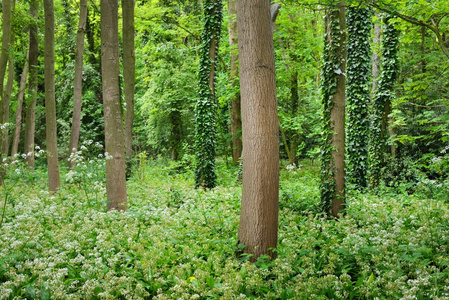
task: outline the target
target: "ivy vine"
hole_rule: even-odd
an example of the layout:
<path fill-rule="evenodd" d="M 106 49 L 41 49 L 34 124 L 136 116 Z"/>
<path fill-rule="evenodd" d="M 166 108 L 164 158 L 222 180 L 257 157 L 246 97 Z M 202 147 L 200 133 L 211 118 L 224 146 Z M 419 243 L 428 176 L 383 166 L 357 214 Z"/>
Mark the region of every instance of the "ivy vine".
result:
<path fill-rule="evenodd" d="M 215 99 L 215 74 L 222 19 L 222 4 L 221 0 L 203 0 L 204 20 L 204 27 L 202 35 L 202 42 L 200 56 L 198 78 L 199 76 L 199 97 L 195 109 L 195 152 L 196 156 L 195 177 L 195 183 L 196 187 L 213 188 L 216 186 L 215 161 L 215 153 L 217 133 L 216 117 L 217 105 Z"/>
<path fill-rule="evenodd" d="M 360 189 L 367 187 L 368 154 L 369 124 L 370 82 L 371 65 L 370 40 L 371 29 L 370 10 L 366 8 L 352 7 L 348 7 L 347 12 L 347 29 L 348 33 L 347 54 L 347 60 L 346 111 L 347 115 L 346 126 L 346 151 L 347 155 L 346 168 L 346 177 L 349 183 L 353 184 L 355 188 Z"/>
<path fill-rule="evenodd" d="M 398 74 L 399 65 L 398 62 L 398 52 L 399 32 L 395 27 L 392 21 L 393 17 L 390 15 L 384 15 L 384 25 L 382 31 L 382 57 L 381 64 L 382 70 L 377 90 L 373 102 L 371 116 L 371 130 L 369 150 L 369 184 L 371 189 L 379 185 L 381 170 L 384 165 L 386 149 L 388 144 L 387 129 L 387 112 L 393 97 L 393 87 Z"/>
<path fill-rule="evenodd" d="M 335 150 L 332 146 L 333 135 L 334 135 L 331 119 L 331 112 L 334 106 L 333 97 L 337 91 L 338 79 L 338 75 L 343 74 L 340 68 L 341 60 L 343 59 L 339 53 L 343 53 L 342 35 L 347 34 L 341 30 L 338 16 L 340 11 L 339 7 L 330 7 L 327 12 L 326 31 L 324 37 L 323 65 L 321 72 L 321 90 L 323 111 L 322 116 L 322 134 L 321 157 L 321 181 L 320 186 L 322 210 L 328 213 L 336 196 L 335 163 L 331 152 Z"/>

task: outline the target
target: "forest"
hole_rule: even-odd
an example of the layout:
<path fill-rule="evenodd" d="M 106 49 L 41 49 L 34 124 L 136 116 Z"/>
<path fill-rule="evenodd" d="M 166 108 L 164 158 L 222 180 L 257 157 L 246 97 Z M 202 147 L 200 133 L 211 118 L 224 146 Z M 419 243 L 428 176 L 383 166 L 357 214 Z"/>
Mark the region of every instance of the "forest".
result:
<path fill-rule="evenodd" d="M 1 24 L 0 85 L 0 299 L 423 299 L 449 299 L 449 6 L 446 0 L 321 0 L 0 0 Z"/>

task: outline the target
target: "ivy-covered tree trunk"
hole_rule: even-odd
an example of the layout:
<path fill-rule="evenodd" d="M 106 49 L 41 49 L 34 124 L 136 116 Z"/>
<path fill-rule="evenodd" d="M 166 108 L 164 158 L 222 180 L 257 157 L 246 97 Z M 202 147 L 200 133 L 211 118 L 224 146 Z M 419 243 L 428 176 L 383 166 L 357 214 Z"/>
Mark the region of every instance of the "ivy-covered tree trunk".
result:
<path fill-rule="evenodd" d="M 382 70 L 376 94 L 373 103 L 371 117 L 371 129 L 369 151 L 369 185 L 371 189 L 377 187 L 380 180 L 381 170 L 385 163 L 385 157 L 387 149 L 388 116 L 393 95 L 393 88 L 398 72 L 398 41 L 399 32 L 395 29 L 394 25 L 391 21 L 392 17 L 388 15 L 384 19 L 384 23 L 382 39 L 382 58 L 381 62 Z"/>
<path fill-rule="evenodd" d="M 240 87 L 242 99 L 243 150 L 243 169 L 242 202 L 238 238 L 244 252 L 252 254 L 251 260 L 254 261 L 262 255 L 268 255 L 272 258 L 276 257 L 276 252 L 271 250 L 277 247 L 279 184 L 279 124 L 277 110 L 273 36 L 269 1 L 251 0 L 237 0 L 238 38 L 240 61 Z"/>
<path fill-rule="evenodd" d="M 39 1 L 35 0 L 30 0 L 30 14 L 33 19 L 33 21 L 30 27 L 29 61 L 29 82 L 28 87 L 31 95 L 26 104 L 25 140 L 24 143 L 25 153 L 29 154 L 26 159 L 29 167 L 34 167 L 34 148 L 35 126 L 35 111 L 37 99 L 38 81 L 38 23 L 38 11 Z"/>
<path fill-rule="evenodd" d="M 218 50 L 221 29 L 222 13 L 222 4 L 221 0 L 203 0 L 204 14 L 204 25 L 199 67 L 199 97 L 195 109 L 195 117 L 196 121 L 195 128 L 195 150 L 196 156 L 195 179 L 196 187 L 212 188 L 216 187 L 215 160 L 216 136 L 216 117 L 215 80 Z"/>
<path fill-rule="evenodd" d="M 233 97 L 231 100 L 231 123 L 232 145 L 232 157 L 234 163 L 238 163 L 242 153 L 242 148 L 241 131 L 242 127 L 241 112 L 241 101 L 240 92 L 238 88 L 238 68 L 237 64 L 238 58 L 237 39 L 238 41 L 236 13 L 237 13 L 236 6 L 236 0 L 228 0 L 228 13 L 230 18 L 229 23 L 229 41 L 231 50 L 230 63 L 230 81 L 234 90 Z"/>
<path fill-rule="evenodd" d="M 349 182 L 353 184 L 356 189 L 367 188 L 368 155 L 369 123 L 370 83 L 370 62 L 371 58 L 370 53 L 370 45 L 371 25 L 370 12 L 368 8 L 349 7 L 347 11 L 347 28 L 348 32 L 347 55 L 347 101 L 346 105 L 347 117 L 347 123 L 346 127 L 347 137 L 346 143 L 347 157 L 347 172 L 346 176 Z"/>
<path fill-rule="evenodd" d="M 104 104 L 105 136 L 105 149 L 107 153 L 106 168 L 107 211 L 111 210 L 126 211 L 127 207 L 126 176 L 123 123 L 119 81 L 119 52 L 118 29 L 118 2 L 115 0 L 101 0 L 101 56 L 102 84 Z"/>
<path fill-rule="evenodd" d="M 380 62 L 381 40 L 381 32 L 382 32 L 380 23 L 378 21 L 374 23 L 373 51 L 372 56 L 372 88 L 371 95 L 375 95 L 378 85 L 380 70 Z M 380 18 L 380 14 L 376 12 L 376 16 L 379 20 Z"/>
<path fill-rule="evenodd" d="M 322 99 L 324 108 L 323 115 L 323 135 L 321 177 L 321 198 L 323 209 L 326 213 L 330 214 L 335 217 L 344 209 L 345 195 L 345 163 L 344 159 L 345 143 L 345 84 L 346 52 L 345 48 L 346 40 L 345 7 L 345 3 L 341 2 L 334 6 L 327 9 L 326 17 L 322 77 Z"/>
<path fill-rule="evenodd" d="M 84 49 L 84 42 L 86 26 L 87 12 L 87 0 L 80 0 L 80 8 L 79 21 L 76 39 L 75 62 L 74 87 L 73 104 L 73 111 L 71 133 L 70 141 L 69 146 L 69 157 L 70 157 L 72 153 L 76 152 L 78 148 L 79 139 L 81 123 L 82 99 L 82 80 Z M 70 168 L 73 168 L 75 164 L 75 160 L 69 159 L 68 164 Z"/>
<path fill-rule="evenodd" d="M 55 94 L 55 49 L 54 43 L 55 28 L 53 0 L 44 0 L 45 24 L 44 74 L 45 78 L 45 100 L 46 122 L 46 133 L 47 155 L 49 190 L 53 192 L 58 190 L 60 186 L 60 180 L 58 156 L 57 141 L 56 107 Z"/>
<path fill-rule="evenodd" d="M 13 51 L 10 51 L 9 55 L 8 64 L 8 77 L 3 99 L 3 123 L 9 123 L 10 111 L 10 105 L 11 97 L 13 89 L 15 71 L 14 68 L 15 67 L 14 62 L 14 58 Z M 7 158 L 9 151 L 9 126 L 5 126 L 3 133 L 3 144 L 4 154 Z M 11 38 L 11 47 L 13 47 L 14 41 L 14 33 Z"/>

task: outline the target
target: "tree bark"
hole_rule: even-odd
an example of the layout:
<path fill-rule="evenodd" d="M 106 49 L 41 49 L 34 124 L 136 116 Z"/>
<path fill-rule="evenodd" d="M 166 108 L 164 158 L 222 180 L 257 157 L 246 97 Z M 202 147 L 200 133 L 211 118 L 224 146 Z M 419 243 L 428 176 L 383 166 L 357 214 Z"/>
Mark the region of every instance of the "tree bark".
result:
<path fill-rule="evenodd" d="M 5 108 L 4 89 L 4 81 L 8 60 L 10 56 L 9 53 L 11 45 L 12 25 L 12 18 L 13 0 L 3 0 L 2 5 L 2 40 L 0 58 L 0 121 L 2 128 L 0 135 L 0 159 L 4 151 L 3 148 L 4 144 L 3 141 L 5 129 L 6 129 L 4 115 Z"/>
<path fill-rule="evenodd" d="M 373 79 L 372 86 L 372 94 L 371 92 L 372 97 L 376 93 L 378 84 L 378 79 L 380 72 L 380 58 L 379 54 L 381 50 L 381 33 L 382 31 L 380 23 L 375 21 L 374 26 L 373 52 L 372 59 L 372 75 Z M 377 12 L 376 16 L 379 20 L 381 15 Z"/>
<path fill-rule="evenodd" d="M 53 193 L 58 190 L 60 186 L 60 180 L 58 156 L 57 141 L 56 103 L 55 98 L 55 46 L 54 48 L 55 24 L 53 0 L 44 0 L 45 29 L 44 38 L 45 42 L 44 57 L 45 94 L 46 128 L 47 158 L 48 169 L 49 189 Z"/>
<path fill-rule="evenodd" d="M 87 0 L 80 0 L 80 11 L 79 22 L 76 40 L 75 61 L 74 87 L 73 106 L 73 112 L 71 134 L 69 146 L 69 158 L 71 157 L 72 153 L 76 152 L 78 147 L 80 131 L 81 122 L 82 102 L 82 81 L 83 65 L 84 43 L 84 39 L 86 26 L 87 12 Z M 69 159 L 68 164 L 71 169 L 74 167 L 76 162 L 73 160 Z"/>
<path fill-rule="evenodd" d="M 15 122 L 13 141 L 11 155 L 13 158 L 17 154 L 22 124 L 22 120 L 23 102 L 26 85 L 27 78 L 28 74 L 28 65 L 29 53 L 27 50 L 27 53 L 21 78 L 20 82 L 19 91 L 17 98 L 17 104 Z"/>
<path fill-rule="evenodd" d="M 13 86 L 14 80 L 14 58 L 12 53 L 10 53 L 8 65 L 8 78 L 6 88 L 4 92 L 3 105 L 3 123 L 9 123 L 10 109 L 10 103 Z M 4 154 L 7 158 L 9 151 L 9 126 L 6 126 L 3 132 L 3 144 Z M 11 44 L 15 43 L 14 42 L 14 37 L 11 38 Z"/>
<path fill-rule="evenodd" d="M 245 245 L 244 252 L 255 255 L 251 258 L 254 262 L 261 255 L 268 254 L 271 258 L 275 258 L 276 252 L 271 250 L 277 247 L 278 210 L 279 182 L 279 125 L 277 111 L 273 39 L 269 1 L 249 0 L 237 0 L 237 6 L 238 38 L 240 62 L 240 86 L 242 101 L 242 118 L 243 140 L 243 173 L 242 204 L 238 237 L 240 243 Z"/>
<path fill-rule="evenodd" d="M 346 52 L 345 47 L 346 41 L 345 2 L 340 2 L 335 7 L 331 7 L 326 15 L 326 51 L 325 55 L 329 61 L 325 61 L 323 66 L 326 70 L 323 78 L 325 85 L 332 85 L 331 91 L 329 86 L 324 86 L 325 94 L 323 101 L 325 106 L 324 121 L 325 130 L 330 131 L 325 133 L 326 135 L 324 149 L 322 149 L 323 156 L 322 169 L 322 186 L 321 197 L 327 213 L 335 217 L 344 210 L 345 190 L 345 163 L 344 159 L 345 145 L 345 83 L 346 61 Z"/>
<path fill-rule="evenodd" d="M 106 170 L 107 210 L 112 210 L 125 211 L 127 207 L 126 182 L 124 143 L 124 139 L 120 93 L 119 82 L 119 52 L 118 29 L 118 2 L 115 0 L 101 0 L 101 54 L 102 84 L 104 104 L 105 134 L 105 148 L 107 153 Z"/>
<path fill-rule="evenodd" d="M 31 96 L 30 100 L 27 103 L 27 108 L 25 130 L 25 153 L 29 154 L 26 159 L 29 167 L 34 168 L 34 147 L 35 125 L 35 110 L 37 98 L 38 80 L 38 27 L 37 23 L 38 17 L 38 8 L 39 2 L 36 0 L 30 0 L 30 14 L 34 22 L 30 26 L 30 35 L 29 58 L 29 88 Z"/>
<path fill-rule="evenodd" d="M 135 77 L 135 53 L 134 38 L 135 34 L 134 21 L 134 16 L 135 0 L 122 0 L 123 26 L 123 66 L 124 88 L 126 108 L 125 113 L 125 153 L 128 166 L 132 157 L 132 144 L 133 134 L 132 134 L 134 115 L 134 99 Z"/>
<path fill-rule="evenodd" d="M 238 38 L 237 27 L 236 12 L 237 14 L 236 5 L 236 0 L 228 0 L 228 13 L 230 18 L 229 23 L 229 42 L 231 50 L 230 65 L 230 79 L 232 88 L 235 92 L 233 97 L 231 100 L 231 123 L 232 145 L 232 156 L 234 164 L 238 162 L 242 154 L 242 145 L 241 132 L 242 128 L 241 109 L 241 100 L 240 91 L 238 91 L 238 68 L 237 64 L 238 58 Z"/>

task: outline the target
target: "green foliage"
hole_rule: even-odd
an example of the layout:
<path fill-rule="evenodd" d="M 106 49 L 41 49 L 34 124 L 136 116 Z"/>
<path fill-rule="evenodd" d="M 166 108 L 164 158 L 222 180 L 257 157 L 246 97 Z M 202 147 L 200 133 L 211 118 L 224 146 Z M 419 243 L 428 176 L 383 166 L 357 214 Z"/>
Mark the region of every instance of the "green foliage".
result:
<path fill-rule="evenodd" d="M 332 155 L 332 138 L 334 133 L 332 129 L 332 123 L 330 118 L 332 109 L 334 105 L 333 97 L 337 90 L 338 77 L 335 75 L 343 73 L 339 66 L 341 57 L 338 55 L 340 46 L 341 30 L 338 18 L 331 16 L 340 11 L 337 7 L 333 6 L 327 9 L 328 21 L 327 27 L 324 37 L 323 61 L 321 75 L 321 88 L 323 112 L 322 117 L 322 135 L 321 158 L 321 183 L 320 187 L 322 206 L 323 211 L 328 212 L 335 197 L 336 186 L 334 174 L 335 165 Z"/>
<path fill-rule="evenodd" d="M 15 206 L 7 205 L 0 243 L 0 289 L 5 299 L 21 298 L 34 299 L 162 298 L 217 299 L 249 298 L 258 299 L 359 299 L 444 298 L 448 292 L 449 210 L 447 201 L 424 198 L 424 194 L 404 195 L 387 188 L 378 195 L 357 193 L 349 198 L 346 215 L 337 221 L 317 212 L 319 205 L 319 168 L 311 165 L 309 161 L 301 161 L 302 167 L 295 170 L 281 170 L 281 183 L 284 193 L 280 201 L 278 257 L 271 262 L 262 257 L 254 264 L 234 255 L 239 220 L 241 188 L 235 185 L 223 185 L 211 191 L 193 188 L 193 177 L 172 171 L 171 162 L 150 159 L 141 164 L 140 177 L 131 177 L 129 181 L 129 210 L 125 213 L 113 212 L 105 213 L 95 202 L 95 190 L 88 190 L 88 198 L 81 188 L 66 182 L 59 193 L 53 195 L 43 191 L 46 181 L 39 185 L 31 185 L 19 178 L 16 185 L 10 189 L 10 199 L 14 199 Z M 234 179 L 236 169 L 229 174 L 217 172 L 220 180 L 224 175 Z M 217 170 L 225 170 L 223 162 L 217 161 Z M 104 159 L 93 163 L 104 164 Z"/>
<path fill-rule="evenodd" d="M 346 164 L 347 170 L 346 175 L 349 183 L 354 185 L 356 189 L 361 189 L 367 186 L 369 123 L 368 115 L 370 99 L 370 85 L 371 71 L 370 64 L 371 60 L 370 45 L 371 23 L 370 10 L 366 8 L 352 7 L 348 7 L 347 12 L 347 28 L 348 32 L 347 57 L 347 80 L 346 91 L 347 95 L 346 104 L 346 157 L 347 161 Z"/>
<path fill-rule="evenodd" d="M 222 4 L 221 0 L 206 0 L 203 2 L 204 16 L 204 27 L 203 32 L 198 75 L 199 79 L 199 94 L 195 109 L 195 148 L 196 160 L 195 183 L 196 187 L 214 188 L 216 185 L 215 162 L 216 136 L 216 115 L 217 105 L 215 95 L 215 80 L 217 65 L 218 49 L 220 37 L 222 17 Z M 211 47 L 215 47 L 215 57 L 211 57 Z M 213 80 L 210 79 L 212 74 Z"/>
<path fill-rule="evenodd" d="M 391 103 L 394 96 L 394 92 L 393 88 L 399 71 L 398 58 L 398 52 L 399 32 L 395 27 L 392 16 L 386 15 L 384 18 L 382 45 L 382 58 L 381 62 L 382 70 L 377 90 L 373 102 L 371 114 L 371 126 L 369 152 L 369 184 L 371 188 L 378 186 L 381 174 L 381 169 L 384 165 L 387 145 L 388 123 L 387 118 Z"/>

